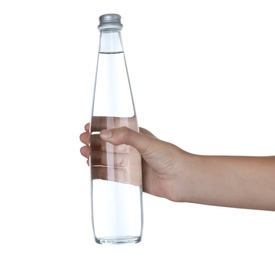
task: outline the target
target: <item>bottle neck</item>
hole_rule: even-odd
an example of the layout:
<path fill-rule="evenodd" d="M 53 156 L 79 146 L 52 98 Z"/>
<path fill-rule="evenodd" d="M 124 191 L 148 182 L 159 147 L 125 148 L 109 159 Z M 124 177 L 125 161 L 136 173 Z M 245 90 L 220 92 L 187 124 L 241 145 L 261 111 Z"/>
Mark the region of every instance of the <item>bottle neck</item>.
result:
<path fill-rule="evenodd" d="M 119 53 L 123 52 L 123 48 L 120 31 L 119 29 L 106 29 L 100 31 L 100 39 L 99 52 L 102 53 Z"/>

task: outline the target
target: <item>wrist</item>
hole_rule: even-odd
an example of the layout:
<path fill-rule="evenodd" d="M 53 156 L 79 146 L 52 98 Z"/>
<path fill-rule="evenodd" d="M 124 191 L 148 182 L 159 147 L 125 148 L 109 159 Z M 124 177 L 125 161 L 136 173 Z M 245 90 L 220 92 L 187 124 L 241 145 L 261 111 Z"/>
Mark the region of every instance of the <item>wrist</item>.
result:
<path fill-rule="evenodd" d="M 201 177 L 199 176 L 202 171 L 200 170 L 201 160 L 201 155 L 192 154 L 184 151 L 182 151 L 179 169 L 178 173 L 174 181 L 174 191 L 173 196 L 171 200 L 177 202 L 194 202 L 198 196 L 197 191 L 198 193 L 198 185 L 201 185 L 200 181 Z"/>

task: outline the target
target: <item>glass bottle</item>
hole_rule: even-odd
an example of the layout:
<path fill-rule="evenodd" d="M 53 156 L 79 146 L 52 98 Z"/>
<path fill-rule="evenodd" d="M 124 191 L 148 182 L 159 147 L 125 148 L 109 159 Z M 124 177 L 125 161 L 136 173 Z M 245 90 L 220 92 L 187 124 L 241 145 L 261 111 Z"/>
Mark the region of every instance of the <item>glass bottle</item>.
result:
<path fill-rule="evenodd" d="M 90 128 L 90 146 L 91 150 L 90 157 L 92 205 L 92 219 L 95 241 L 100 244 L 108 243 L 112 244 L 135 243 L 141 241 L 143 222 L 142 189 L 142 179 L 141 156 L 135 148 L 127 145 L 121 145 L 115 146 L 100 139 L 99 134 L 102 129 L 125 126 L 136 131 L 139 131 L 137 120 L 124 52 L 121 37 L 121 31 L 122 27 L 120 14 L 106 14 L 99 17 L 100 41 L 94 90 Z"/>

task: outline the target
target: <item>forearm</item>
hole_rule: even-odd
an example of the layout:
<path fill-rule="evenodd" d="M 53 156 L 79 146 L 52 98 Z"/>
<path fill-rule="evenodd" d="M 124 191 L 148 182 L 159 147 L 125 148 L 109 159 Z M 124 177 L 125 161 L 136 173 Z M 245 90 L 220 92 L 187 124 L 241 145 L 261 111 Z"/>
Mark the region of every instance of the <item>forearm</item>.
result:
<path fill-rule="evenodd" d="M 196 203 L 221 206 L 243 208 L 266 210 L 275 210 L 275 156 L 269 157 L 257 157 L 225 156 L 200 156 L 194 155 L 192 161 L 191 173 L 189 175 L 189 180 L 188 201 Z"/>

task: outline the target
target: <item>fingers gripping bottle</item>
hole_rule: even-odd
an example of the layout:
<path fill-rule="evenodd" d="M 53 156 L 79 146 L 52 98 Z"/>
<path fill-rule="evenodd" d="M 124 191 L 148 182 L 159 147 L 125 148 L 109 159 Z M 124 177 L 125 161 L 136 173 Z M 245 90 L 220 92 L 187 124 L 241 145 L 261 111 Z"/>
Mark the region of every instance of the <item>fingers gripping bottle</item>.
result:
<path fill-rule="evenodd" d="M 89 161 L 91 172 L 92 216 L 93 229 L 96 242 L 100 244 L 108 243 L 113 244 L 136 243 L 141 241 L 143 222 L 142 189 L 142 180 L 141 157 L 137 150 L 130 146 L 126 145 L 121 145 L 115 146 L 100 139 L 99 132 L 103 129 L 115 128 L 125 126 L 138 132 L 138 127 L 136 113 L 125 58 L 121 37 L 121 31 L 122 27 L 120 14 L 106 14 L 99 17 L 100 41 L 94 90 L 90 130 L 90 143 L 91 151 Z"/>

